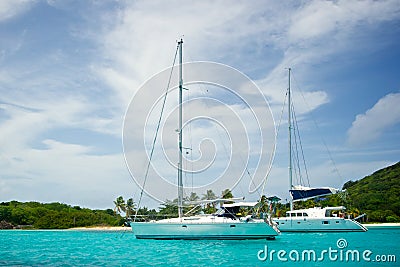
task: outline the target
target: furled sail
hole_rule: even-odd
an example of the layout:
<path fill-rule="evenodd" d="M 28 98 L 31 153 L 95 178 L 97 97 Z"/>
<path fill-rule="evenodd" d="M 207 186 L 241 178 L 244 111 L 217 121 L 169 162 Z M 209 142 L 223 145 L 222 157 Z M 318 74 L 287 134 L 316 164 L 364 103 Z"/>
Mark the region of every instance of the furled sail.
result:
<path fill-rule="evenodd" d="M 331 195 L 332 194 L 336 194 L 339 190 L 334 188 L 328 187 L 323 187 L 313 188 L 301 186 L 294 186 L 290 191 L 291 196 L 294 202 L 295 201 L 305 200 L 321 196 Z"/>

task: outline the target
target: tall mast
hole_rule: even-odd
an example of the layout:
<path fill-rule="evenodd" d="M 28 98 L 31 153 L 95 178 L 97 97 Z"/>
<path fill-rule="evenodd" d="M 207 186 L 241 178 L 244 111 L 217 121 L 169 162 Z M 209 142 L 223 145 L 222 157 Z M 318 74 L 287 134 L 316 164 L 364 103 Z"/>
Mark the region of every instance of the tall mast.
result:
<path fill-rule="evenodd" d="M 182 53 L 183 39 L 182 39 L 178 42 L 179 48 L 179 125 L 178 127 L 179 139 L 178 143 L 179 147 L 179 153 L 178 174 L 178 213 L 180 219 L 183 215 L 183 192 L 182 171 L 182 93 L 183 89 L 182 66 Z"/>
<path fill-rule="evenodd" d="M 291 74 L 291 68 L 289 68 L 288 71 L 288 119 L 288 137 L 289 157 L 289 190 L 293 190 L 292 173 L 292 156 L 291 137 L 291 132 L 292 128 L 291 119 Z M 291 196 L 290 201 L 290 210 L 293 210 L 293 199 Z"/>

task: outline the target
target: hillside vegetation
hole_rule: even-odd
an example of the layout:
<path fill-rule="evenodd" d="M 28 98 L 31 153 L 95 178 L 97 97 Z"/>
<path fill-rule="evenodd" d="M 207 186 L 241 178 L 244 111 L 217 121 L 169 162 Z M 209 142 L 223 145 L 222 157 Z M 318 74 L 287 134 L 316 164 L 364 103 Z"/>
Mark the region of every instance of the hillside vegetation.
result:
<path fill-rule="evenodd" d="M 357 208 L 359 210 L 366 213 L 369 221 L 378 222 L 400 222 L 400 162 L 377 171 L 371 175 L 367 176 L 360 180 L 354 182 L 350 181 L 344 184 L 343 189 L 346 189 L 348 196 L 348 203 L 349 207 Z"/>
<path fill-rule="evenodd" d="M 24 203 L 16 201 L 0 202 L 0 229 L 2 228 L 25 227 L 43 229 L 64 229 L 68 228 L 101 225 L 115 226 L 123 224 L 124 220 L 120 215 L 115 215 L 114 211 L 110 209 L 106 210 L 92 210 L 75 206 L 73 207 L 69 205 L 60 203 L 50 203 L 44 204 L 36 202 L 28 202 Z"/>

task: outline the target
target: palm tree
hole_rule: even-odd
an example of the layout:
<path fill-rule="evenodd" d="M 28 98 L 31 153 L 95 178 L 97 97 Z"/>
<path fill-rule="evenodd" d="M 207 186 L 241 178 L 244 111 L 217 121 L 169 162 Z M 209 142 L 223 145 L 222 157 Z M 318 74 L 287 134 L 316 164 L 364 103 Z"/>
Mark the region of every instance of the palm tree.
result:
<path fill-rule="evenodd" d="M 204 193 L 202 199 L 205 200 L 212 200 L 217 198 L 214 192 L 210 189 L 211 190 L 207 190 L 205 195 Z"/>
<path fill-rule="evenodd" d="M 191 192 L 190 196 L 186 197 L 186 200 L 191 202 L 196 201 L 200 199 L 198 195 L 194 192 Z"/>
<path fill-rule="evenodd" d="M 229 199 L 233 198 L 233 195 L 230 189 L 224 189 L 226 190 L 222 191 L 222 198 L 225 199 Z M 231 201 L 227 201 L 223 203 L 229 204 L 227 203 L 234 203 Z"/>
<path fill-rule="evenodd" d="M 188 204 L 185 208 L 184 206 L 184 210 L 185 216 L 190 210 L 190 213 L 196 212 L 198 206 L 195 206 L 196 201 L 198 201 L 200 199 L 196 192 L 191 192 L 189 196 L 186 196 L 184 200 L 185 200 L 186 204 Z"/>
<path fill-rule="evenodd" d="M 222 194 L 221 198 L 226 199 L 234 198 L 233 197 L 233 195 L 231 190 L 229 189 L 225 189 L 225 190 L 221 192 L 221 196 Z M 224 204 L 231 204 L 234 202 L 232 201 L 224 201 L 223 205 Z M 220 203 L 221 208 L 222 207 L 222 203 Z"/>
<path fill-rule="evenodd" d="M 123 211 L 125 212 L 126 208 L 126 205 L 124 200 L 122 196 L 120 196 L 114 201 L 115 209 L 114 207 L 114 212 L 119 214 Z"/>
<path fill-rule="evenodd" d="M 222 191 L 222 198 L 227 198 L 225 199 L 233 198 L 233 195 L 230 189 L 224 189 L 226 190 Z"/>
<path fill-rule="evenodd" d="M 217 197 L 214 192 L 211 189 L 206 191 L 206 194 L 203 194 L 202 200 L 212 200 L 217 199 Z M 216 212 L 215 202 L 211 202 L 213 203 L 207 203 L 206 207 L 203 210 L 204 212 L 208 214 Z"/>
<path fill-rule="evenodd" d="M 262 196 L 259 202 L 259 212 L 267 212 L 268 210 L 268 205 L 267 201 L 268 201 L 265 195 L 262 195 Z"/>
<path fill-rule="evenodd" d="M 126 218 L 128 218 L 133 214 L 136 207 L 136 205 L 131 197 L 130 199 L 128 199 L 125 206 L 126 212 Z"/>

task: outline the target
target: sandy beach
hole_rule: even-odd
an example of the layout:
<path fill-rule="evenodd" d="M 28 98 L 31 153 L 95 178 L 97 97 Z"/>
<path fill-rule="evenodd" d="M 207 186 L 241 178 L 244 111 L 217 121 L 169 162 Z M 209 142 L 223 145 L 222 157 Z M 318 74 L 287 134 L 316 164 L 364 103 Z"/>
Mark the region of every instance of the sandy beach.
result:
<path fill-rule="evenodd" d="M 132 231 L 132 228 L 130 227 L 119 227 L 101 226 L 95 226 L 91 227 L 77 227 L 68 229 L 68 230 L 85 231 Z"/>
<path fill-rule="evenodd" d="M 372 223 L 368 224 L 364 224 L 362 225 L 368 228 L 379 227 L 400 227 L 400 223 Z"/>

